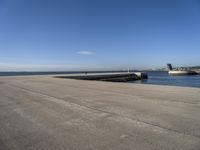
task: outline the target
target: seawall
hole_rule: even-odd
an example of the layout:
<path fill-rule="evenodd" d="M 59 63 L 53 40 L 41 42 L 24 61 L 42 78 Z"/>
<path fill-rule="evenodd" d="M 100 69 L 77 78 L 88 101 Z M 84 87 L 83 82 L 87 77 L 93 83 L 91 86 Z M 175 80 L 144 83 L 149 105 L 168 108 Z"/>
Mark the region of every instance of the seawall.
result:
<path fill-rule="evenodd" d="M 57 78 L 64 78 L 73 79 L 90 80 L 94 80 L 107 81 L 122 82 L 126 82 L 130 81 L 146 79 L 148 78 L 148 74 L 144 72 L 117 72 L 113 73 L 90 73 L 80 74 L 76 74 L 70 75 L 72 74 L 64 75 L 54 76 Z"/>

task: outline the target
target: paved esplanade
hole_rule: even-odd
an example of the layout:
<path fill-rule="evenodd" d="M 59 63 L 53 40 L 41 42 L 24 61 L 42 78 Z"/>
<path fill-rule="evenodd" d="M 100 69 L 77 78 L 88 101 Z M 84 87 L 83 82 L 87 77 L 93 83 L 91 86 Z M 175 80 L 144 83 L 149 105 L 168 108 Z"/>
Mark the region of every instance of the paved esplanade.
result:
<path fill-rule="evenodd" d="M 94 81 L 85 81 L 69 79 L 63 79 L 53 78 L 49 76 L 37 76 L 33 77 L 0 77 L 0 150 L 200 150 L 200 89 L 149 85 L 143 85 L 123 83 L 117 83 Z"/>

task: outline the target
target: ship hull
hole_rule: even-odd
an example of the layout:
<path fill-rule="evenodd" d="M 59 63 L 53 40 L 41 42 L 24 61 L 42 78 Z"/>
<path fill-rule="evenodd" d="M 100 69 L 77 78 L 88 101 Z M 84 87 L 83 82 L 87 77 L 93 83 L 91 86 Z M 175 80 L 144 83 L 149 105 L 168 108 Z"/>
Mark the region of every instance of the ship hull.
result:
<path fill-rule="evenodd" d="M 197 75 L 197 72 L 188 70 L 173 70 L 168 72 L 170 76 L 171 75 Z"/>

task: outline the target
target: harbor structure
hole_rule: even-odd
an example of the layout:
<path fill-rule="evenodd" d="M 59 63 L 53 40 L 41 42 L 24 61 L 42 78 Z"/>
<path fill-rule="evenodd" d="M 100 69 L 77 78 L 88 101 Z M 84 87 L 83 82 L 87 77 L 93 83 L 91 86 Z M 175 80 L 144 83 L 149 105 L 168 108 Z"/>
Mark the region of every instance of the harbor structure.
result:
<path fill-rule="evenodd" d="M 193 88 L 181 87 L 138 84 L 130 84 L 111 82 L 102 82 L 83 80 L 53 78 L 53 76 L 49 75 L 47 76 L 32 76 L 10 77 L 0 77 L 0 149 L 5 150 L 42 150 L 46 149 L 51 150 L 57 149 L 58 150 L 120 150 L 162 150 L 199 150 L 200 144 L 200 120 L 199 115 L 200 111 L 199 107 L 200 103 L 200 93 L 198 88 Z"/>
<path fill-rule="evenodd" d="M 145 72 L 133 72 L 127 71 L 129 72 L 123 72 L 107 73 L 94 73 L 80 74 L 68 75 L 64 75 L 54 76 L 57 78 L 65 78 L 72 79 L 89 80 L 94 80 L 105 81 L 120 82 L 124 82 L 133 81 L 137 80 L 148 79 L 148 74 Z"/>

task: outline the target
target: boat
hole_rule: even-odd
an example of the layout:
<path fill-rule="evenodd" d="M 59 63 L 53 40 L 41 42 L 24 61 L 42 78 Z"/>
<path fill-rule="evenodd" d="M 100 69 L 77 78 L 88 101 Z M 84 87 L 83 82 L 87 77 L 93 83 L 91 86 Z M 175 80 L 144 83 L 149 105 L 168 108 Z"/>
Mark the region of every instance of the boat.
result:
<path fill-rule="evenodd" d="M 194 71 L 186 69 L 179 68 L 175 70 L 176 69 L 173 69 L 171 64 L 167 64 L 168 74 L 171 75 L 197 75 L 198 73 Z"/>
<path fill-rule="evenodd" d="M 194 71 L 188 70 L 170 70 L 172 71 L 168 71 L 169 75 L 196 75 L 198 74 Z"/>

